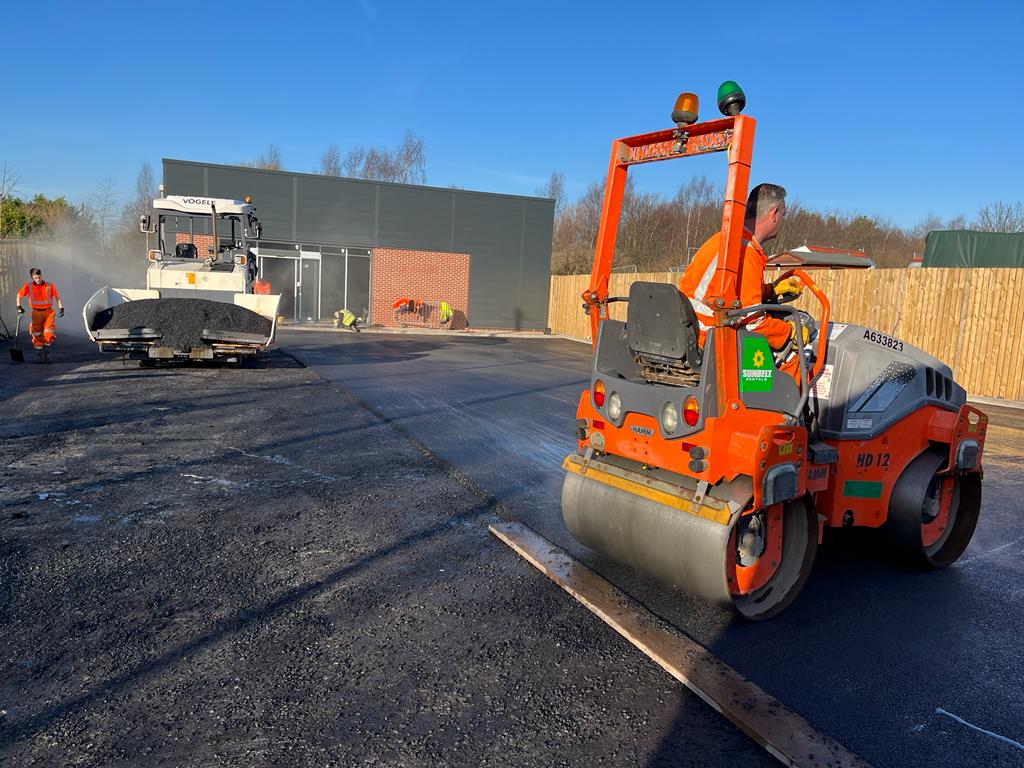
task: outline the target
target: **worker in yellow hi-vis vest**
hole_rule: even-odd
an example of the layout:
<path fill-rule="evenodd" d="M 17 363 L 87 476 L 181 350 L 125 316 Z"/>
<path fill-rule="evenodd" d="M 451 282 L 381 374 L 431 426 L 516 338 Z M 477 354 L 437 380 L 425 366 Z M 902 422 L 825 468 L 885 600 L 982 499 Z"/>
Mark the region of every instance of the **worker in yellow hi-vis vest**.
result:
<path fill-rule="evenodd" d="M 448 301 L 441 301 L 439 308 L 439 321 L 441 326 L 449 325 L 453 317 L 453 312 Z"/>
<path fill-rule="evenodd" d="M 334 327 L 360 332 L 358 325 L 358 317 L 346 308 L 344 308 L 334 313 L 335 318 L 334 323 Z"/>

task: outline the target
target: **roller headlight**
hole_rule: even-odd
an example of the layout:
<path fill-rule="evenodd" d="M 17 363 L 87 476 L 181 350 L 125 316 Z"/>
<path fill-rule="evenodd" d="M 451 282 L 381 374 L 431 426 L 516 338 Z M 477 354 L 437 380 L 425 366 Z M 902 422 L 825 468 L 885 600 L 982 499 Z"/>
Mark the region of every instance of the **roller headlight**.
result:
<path fill-rule="evenodd" d="M 661 414 L 661 425 L 665 434 L 671 434 L 675 432 L 679 424 L 679 417 L 678 412 L 673 403 L 666 403 L 663 408 Z"/>
<path fill-rule="evenodd" d="M 622 414 L 622 409 L 621 398 L 617 392 L 612 392 L 607 399 L 607 413 L 609 418 L 614 421 L 618 421 Z"/>

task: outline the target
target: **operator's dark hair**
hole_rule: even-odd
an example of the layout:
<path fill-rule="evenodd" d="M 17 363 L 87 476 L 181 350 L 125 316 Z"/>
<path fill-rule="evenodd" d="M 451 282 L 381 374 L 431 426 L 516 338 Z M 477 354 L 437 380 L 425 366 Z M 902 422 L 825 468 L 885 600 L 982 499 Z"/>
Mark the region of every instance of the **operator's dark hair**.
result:
<path fill-rule="evenodd" d="M 39 267 L 34 267 L 30 269 L 30 276 L 38 275 L 42 276 L 42 271 Z"/>
<path fill-rule="evenodd" d="M 773 208 L 783 203 L 786 195 L 786 189 L 779 185 L 768 183 L 756 185 L 749 193 L 746 205 L 745 218 L 755 220 L 765 215 Z"/>

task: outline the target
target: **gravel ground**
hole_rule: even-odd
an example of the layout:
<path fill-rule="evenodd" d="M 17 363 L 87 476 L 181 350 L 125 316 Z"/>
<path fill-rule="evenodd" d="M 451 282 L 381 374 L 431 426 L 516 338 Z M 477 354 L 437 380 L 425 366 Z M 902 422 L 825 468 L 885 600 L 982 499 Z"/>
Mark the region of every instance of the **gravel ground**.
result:
<path fill-rule="evenodd" d="M 237 332 L 265 336 L 269 336 L 272 326 L 271 321 L 243 307 L 212 300 L 180 298 L 142 299 L 117 305 L 97 314 L 92 330 L 115 329 L 151 328 L 162 333 L 161 345 L 181 349 L 203 346 L 202 335 L 204 330 Z"/>
<path fill-rule="evenodd" d="M 22 765 L 366 765 L 775 765 L 771 758 L 485 532 L 487 523 L 506 514 L 503 508 L 397 428 L 372 415 L 350 396 L 279 353 L 265 369 L 164 368 L 145 372 L 113 361 L 8 367 L 0 391 L 0 445 L 0 764 Z"/>

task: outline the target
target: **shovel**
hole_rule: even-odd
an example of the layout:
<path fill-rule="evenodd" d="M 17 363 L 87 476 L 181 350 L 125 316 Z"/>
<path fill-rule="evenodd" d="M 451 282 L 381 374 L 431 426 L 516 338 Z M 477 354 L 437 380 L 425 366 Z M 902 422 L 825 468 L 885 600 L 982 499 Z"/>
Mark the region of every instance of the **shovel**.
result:
<path fill-rule="evenodd" d="M 24 356 L 23 352 L 20 348 L 20 339 L 19 335 L 20 329 L 20 324 L 23 316 L 20 313 L 17 318 L 16 329 L 12 348 L 9 350 L 11 359 L 13 362 L 24 363 Z"/>

